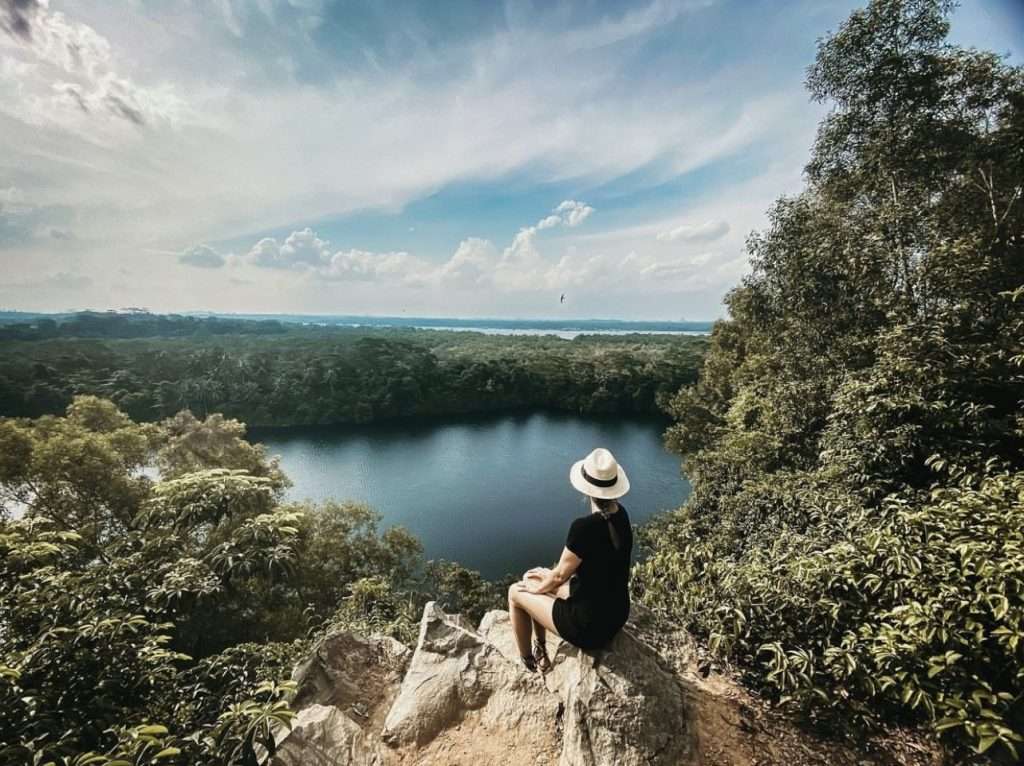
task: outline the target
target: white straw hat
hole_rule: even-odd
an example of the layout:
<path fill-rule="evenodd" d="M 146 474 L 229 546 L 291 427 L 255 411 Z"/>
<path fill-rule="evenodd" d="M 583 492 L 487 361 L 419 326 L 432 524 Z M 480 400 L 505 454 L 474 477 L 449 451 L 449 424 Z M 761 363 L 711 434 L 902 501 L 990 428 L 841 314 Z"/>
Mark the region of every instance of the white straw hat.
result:
<path fill-rule="evenodd" d="M 627 493 L 630 487 L 628 477 L 609 450 L 602 448 L 596 448 L 584 459 L 573 464 L 569 476 L 572 486 L 582 493 L 592 497 L 607 499 L 619 498 Z"/>

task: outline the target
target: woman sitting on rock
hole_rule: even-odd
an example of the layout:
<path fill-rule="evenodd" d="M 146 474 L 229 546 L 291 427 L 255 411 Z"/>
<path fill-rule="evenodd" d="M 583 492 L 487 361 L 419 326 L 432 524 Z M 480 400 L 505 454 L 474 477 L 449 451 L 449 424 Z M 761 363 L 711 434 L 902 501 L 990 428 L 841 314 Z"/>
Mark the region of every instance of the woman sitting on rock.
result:
<path fill-rule="evenodd" d="M 546 630 L 552 630 L 569 643 L 584 649 L 597 649 L 607 644 L 626 622 L 630 609 L 628 588 L 633 537 L 630 521 L 625 508 L 616 501 L 630 489 L 627 476 L 608 449 L 598 448 L 572 466 L 569 476 L 571 485 L 589 498 L 590 514 L 573 520 L 559 561 L 553 569 L 535 568 L 525 573 L 523 580 L 510 586 L 508 596 L 511 621 L 520 655 L 527 670 L 545 672 L 551 667 L 546 648 Z"/>

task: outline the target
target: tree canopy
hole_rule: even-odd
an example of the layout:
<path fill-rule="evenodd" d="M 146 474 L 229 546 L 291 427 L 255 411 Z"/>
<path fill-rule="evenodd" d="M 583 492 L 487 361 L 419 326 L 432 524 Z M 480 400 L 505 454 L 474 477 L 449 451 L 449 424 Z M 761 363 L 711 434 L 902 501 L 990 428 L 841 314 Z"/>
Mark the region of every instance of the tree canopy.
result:
<path fill-rule="evenodd" d="M 546 408 L 578 413 L 662 414 L 660 402 L 685 383 L 693 382 L 707 343 L 707 338 L 663 335 L 581 336 L 569 341 L 553 337 L 495 336 L 469 332 L 384 328 L 307 327 L 292 325 L 284 333 L 224 332 L 209 336 L 124 338 L 62 337 L 0 341 L 0 416 L 34 417 L 62 413 L 75 395 L 90 394 L 110 399 L 135 420 L 150 421 L 171 417 L 185 408 L 201 416 L 219 412 L 253 426 L 363 423 L 382 419 Z M 227 327 L 247 325 L 241 319 Z"/>
<path fill-rule="evenodd" d="M 499 601 L 497 588 L 450 562 L 423 562 L 420 544 L 400 527 L 378 531 L 378 514 L 359 504 L 332 502 L 317 506 L 282 501 L 287 479 L 261 447 L 247 443 L 243 425 L 215 414 L 201 420 L 186 411 L 156 424 L 136 424 L 106 399 L 76 397 L 64 416 L 0 420 L 0 762 L 33 764 L 252 763 L 257 746 L 272 747 L 271 728 L 290 720 L 286 699 L 290 667 L 312 636 L 339 627 L 385 632 L 411 641 L 419 610 L 428 597 L 451 603 L 457 586 L 460 606 L 476 616 Z"/>
<path fill-rule="evenodd" d="M 801 194 L 779 199 L 769 212 L 769 226 L 748 239 L 753 272 L 728 297 L 730 318 L 716 326 L 699 381 L 674 397 L 669 442 L 681 453 L 694 490 L 686 507 L 660 524 L 636 584 L 645 601 L 696 630 L 781 700 L 797 704 L 821 722 L 927 721 L 938 732 L 981 753 L 994 749 L 1015 755 L 1023 734 L 1024 553 L 1020 534 L 1024 476 L 1024 72 L 987 53 L 947 44 L 949 3 L 932 0 L 874 0 L 821 42 L 806 82 L 813 97 L 831 106 L 818 131 Z"/>

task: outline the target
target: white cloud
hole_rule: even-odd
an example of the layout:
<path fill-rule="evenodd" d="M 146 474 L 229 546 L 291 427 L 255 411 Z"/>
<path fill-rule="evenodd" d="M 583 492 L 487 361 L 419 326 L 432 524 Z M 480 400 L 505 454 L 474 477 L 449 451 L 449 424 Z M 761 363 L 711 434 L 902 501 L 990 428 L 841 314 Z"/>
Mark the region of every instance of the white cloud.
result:
<path fill-rule="evenodd" d="M 413 286 L 423 284 L 428 277 L 429 267 L 424 261 L 405 252 L 392 252 L 380 253 L 358 250 L 336 251 L 331 257 L 326 267 L 317 272 L 322 278 L 330 280 L 347 280 L 383 282 L 398 282 Z"/>
<path fill-rule="evenodd" d="M 258 241 L 239 262 L 266 269 L 285 269 L 307 273 L 314 277 L 329 281 L 366 281 L 399 282 L 411 285 L 421 284 L 430 277 L 432 269 L 426 261 L 404 252 L 377 252 L 355 249 L 332 251 L 329 241 L 322 239 L 310 227 L 292 232 L 281 244 L 274 238 L 264 238 Z"/>
<path fill-rule="evenodd" d="M 51 12 L 46 1 L 23 0 L 11 6 L 8 1 L 8 22 L 5 27 L 12 31 L 0 76 L 3 80 L 14 81 L 18 98 L 10 100 L 6 111 L 32 125 L 60 125 L 66 129 L 96 133 L 95 121 L 122 121 L 138 127 L 158 122 L 176 122 L 183 110 L 183 102 L 167 87 L 142 88 L 118 71 L 109 41 L 89 25 L 72 21 L 61 12 Z"/>
<path fill-rule="evenodd" d="M 543 251 L 553 245 L 540 242 L 540 233 L 557 226 L 570 227 L 575 214 L 577 223 L 591 214 L 592 208 L 584 203 L 568 201 L 557 206 L 556 213 L 518 231 L 508 245 L 499 251 L 491 241 L 479 238 L 464 238 L 450 258 L 439 264 L 408 252 L 376 252 L 358 249 L 336 249 L 309 227 L 292 232 L 283 242 L 267 237 L 256 243 L 238 263 L 265 269 L 281 269 L 299 272 L 318 282 L 370 282 L 440 290 L 481 291 L 499 294 L 519 294 L 570 289 L 619 290 L 628 287 L 660 292 L 697 284 L 716 254 L 709 252 L 663 255 L 630 251 L 624 256 L 615 248 L 595 249 L 570 243 L 560 256 L 553 257 Z M 206 261 L 208 247 L 199 245 L 200 257 Z"/>
<path fill-rule="evenodd" d="M 687 224 L 682 224 L 661 232 L 657 236 L 657 240 L 670 242 L 678 240 L 690 242 L 708 242 L 716 240 L 727 234 L 731 228 L 726 221 L 708 221 L 699 225 Z"/>
<path fill-rule="evenodd" d="M 33 127 L 10 136 L 14 145 L 33 148 L 14 159 L 29 171 L 62 181 L 50 191 L 63 204 L 85 208 L 98 233 L 114 231 L 174 248 L 168 238 L 216 241 L 258 230 L 374 207 L 392 210 L 448 184 L 477 179 L 486 181 L 525 168 L 547 181 L 570 179 L 599 182 L 642 168 L 666 167 L 672 175 L 711 161 L 754 140 L 750 132 L 726 136 L 731 123 L 751 124 L 750 115 L 722 110 L 736 74 L 725 70 L 709 79 L 651 78 L 633 89 L 620 89 L 616 44 L 658 27 L 650 19 L 675 18 L 680 9 L 625 14 L 615 25 L 605 20 L 577 28 L 580 37 L 610 40 L 606 46 L 571 45 L 567 36 L 539 25 L 516 27 L 446 49 L 441 60 L 422 70 L 448 74 L 418 82 L 416 65 L 374 76 L 340 71 L 303 86 L 258 77 L 257 62 L 238 46 L 225 45 L 201 15 L 208 6 L 197 4 L 173 14 L 133 8 L 130 15 L 139 32 L 107 40 L 90 25 L 48 11 L 32 48 L 6 46 L 3 51 L 32 68 L 29 74 L 0 81 L 0 110 Z M 758 113 L 756 137 L 767 142 L 784 111 L 775 93 L 746 100 Z M 130 114 L 140 114 L 151 130 L 123 141 L 110 121 L 131 128 Z M 92 9 L 94 23 L 112 31 L 125 21 L 112 11 Z M 268 45 L 271 60 L 289 38 L 284 27 L 279 41 L 246 36 L 246 43 Z M 591 214 L 586 205 L 565 211 L 565 226 L 576 226 Z M 87 135 L 94 145 L 70 143 L 50 129 Z M 69 51 L 78 39 L 87 51 L 80 65 Z"/>
<path fill-rule="evenodd" d="M 671 25 L 685 38 L 688 3 L 644 2 L 636 10 L 603 12 L 600 18 L 559 8 L 525 13 L 508 3 L 502 22 L 478 37 L 453 39 L 443 46 L 408 45 L 408 56 L 363 66 L 339 66 L 336 53 L 308 38 L 324 9 L 310 1 L 299 29 L 290 8 L 278 2 L 165 5 L 133 2 L 126 6 L 85 0 L 61 14 L 38 2 L 29 40 L 0 32 L 0 122 L 5 166 L 18 170 L 0 185 L 17 184 L 36 209 L 67 211 L 34 223 L 75 230 L 75 259 L 66 266 L 99 275 L 131 262 L 138 272 L 126 296 L 95 284 L 90 299 L 115 305 L 138 302 L 174 310 L 246 306 L 217 279 L 198 280 L 175 259 L 189 243 L 255 241 L 254 231 L 294 231 L 290 237 L 263 240 L 227 260 L 254 282 L 244 301 L 262 301 L 258 308 L 335 308 L 346 281 L 359 282 L 363 302 L 374 311 L 396 310 L 394 285 L 438 285 L 429 312 L 459 312 L 446 288 L 457 286 L 467 302 L 514 293 L 516 310 L 530 292 L 566 283 L 581 289 L 623 289 L 652 263 L 709 253 L 703 272 L 738 255 L 736 231 L 762 220 L 764 209 L 782 186 L 756 197 L 737 195 L 730 184 L 716 191 L 736 203 L 728 211 L 685 211 L 687 221 L 728 220 L 733 229 L 715 240 L 656 237 L 685 225 L 661 207 L 610 215 L 619 183 L 627 195 L 748 150 L 775 157 L 807 152 L 817 107 L 808 106 L 801 87 L 803 72 L 759 74 L 747 60 L 730 61 L 714 70 L 646 64 L 633 55 L 650 35 Z M 499 186 L 509 179 L 569 198 L 508 242 L 464 239 L 454 254 L 420 250 L 398 215 L 411 202 L 459 184 Z M 366 211 L 396 214 L 395 237 L 376 252 L 302 240 L 303 223 Z M 0 253 L 0 271 L 47 258 L 54 241 L 23 242 Z M 642 215 L 657 219 L 641 238 L 593 230 L 595 219 L 634 224 Z M 700 281 L 680 262 L 675 275 L 651 286 L 653 292 Z M 585 201 L 588 189 L 601 189 L 600 218 Z M 727 284 L 715 283 L 706 304 L 715 305 Z M 387 285 L 377 291 L 365 287 L 367 278 Z"/>
<path fill-rule="evenodd" d="M 584 203 L 571 200 L 565 200 L 556 207 L 551 214 L 542 219 L 536 224 L 535 229 L 543 230 L 563 225 L 570 228 L 576 227 L 589 217 L 595 211 L 592 207 Z"/>
<path fill-rule="evenodd" d="M 292 232 L 280 246 L 275 238 L 265 238 L 258 241 L 248 253 L 248 258 L 257 266 L 268 268 L 282 268 L 299 270 L 324 266 L 330 259 L 329 243 L 319 238 L 308 226 L 307 228 Z"/>
<path fill-rule="evenodd" d="M 562 219 L 566 226 L 570 227 L 574 227 L 580 224 L 594 212 L 593 208 L 586 204 L 572 200 L 565 200 L 556 208 L 555 212 L 562 214 Z"/>
<path fill-rule="evenodd" d="M 202 268 L 219 268 L 225 265 L 226 261 L 225 257 L 208 245 L 204 244 L 200 244 L 186 249 L 178 256 L 178 260 L 181 264 Z"/>
<path fill-rule="evenodd" d="M 538 235 L 541 231 L 559 226 L 574 226 L 590 215 L 594 209 L 584 203 L 569 200 L 559 204 L 554 214 L 518 231 L 511 243 L 499 253 L 490 241 L 469 238 L 461 243 L 453 256 L 431 275 L 430 283 L 457 288 L 485 288 L 506 293 L 519 293 L 570 289 L 605 290 L 640 289 L 657 293 L 710 284 L 714 270 L 713 263 L 720 254 L 710 251 L 689 254 L 628 251 L 624 256 L 619 246 L 595 248 L 578 242 L 570 244 L 559 258 L 544 255 Z"/>
<path fill-rule="evenodd" d="M 462 241 L 453 255 L 436 273 L 436 279 L 438 283 L 458 288 L 480 288 L 488 285 L 498 259 L 497 250 L 490 241 L 478 238 L 469 238 Z"/>
<path fill-rule="evenodd" d="M 452 257 L 439 268 L 434 270 L 428 279 L 432 283 L 460 288 L 488 286 L 503 290 L 547 289 L 553 282 L 553 277 L 549 272 L 552 267 L 539 252 L 537 241 L 538 233 L 561 226 L 575 227 L 593 213 L 593 208 L 581 202 L 566 200 L 559 204 L 551 214 L 541 219 L 534 225 L 521 228 L 499 256 L 495 247 L 490 241 L 474 238 L 463 240 Z"/>

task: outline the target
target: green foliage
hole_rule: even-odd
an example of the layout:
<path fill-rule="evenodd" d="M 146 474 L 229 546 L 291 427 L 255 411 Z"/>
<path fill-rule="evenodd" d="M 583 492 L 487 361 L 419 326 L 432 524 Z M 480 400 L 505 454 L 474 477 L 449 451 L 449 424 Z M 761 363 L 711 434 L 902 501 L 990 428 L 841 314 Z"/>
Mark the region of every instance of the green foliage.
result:
<path fill-rule="evenodd" d="M 467 569 L 457 563 L 443 560 L 433 560 L 427 563 L 425 576 L 428 586 L 430 598 L 436 600 L 445 612 L 462 614 L 473 625 L 477 625 L 487 611 L 507 608 L 506 599 L 507 587 L 484 579 L 478 572 Z"/>
<path fill-rule="evenodd" d="M 496 588 L 475 573 L 449 562 L 423 562 L 421 544 L 402 528 L 379 530 L 380 515 L 359 503 L 283 503 L 280 495 L 288 480 L 258 447 L 245 442 L 243 425 L 214 415 L 201 421 L 184 412 L 159 424 L 136 424 L 109 402 L 88 396 L 75 398 L 64 417 L 0 421 L 0 621 L 0 761 L 31 764 L 247 764 L 273 750 L 272 729 L 290 724 L 285 679 L 314 636 L 341 629 L 390 635 L 414 643 L 423 603 L 435 598 L 475 619 L 500 602 Z M 159 477 L 146 468 L 159 464 Z"/>
<path fill-rule="evenodd" d="M 124 313 L 83 311 L 67 315 L 59 315 L 59 321 L 47 316 L 20 315 L 0 311 L 0 318 L 5 320 L 28 319 L 33 321 L 0 325 L 0 339 L 43 340 L 61 337 L 70 338 L 135 338 L 159 336 L 164 337 L 186 337 L 231 334 L 283 334 L 288 329 L 282 322 L 275 320 L 250 321 L 242 319 L 172 315 L 156 315 L 143 311 Z"/>
<path fill-rule="evenodd" d="M 414 644 L 418 633 L 418 625 L 423 605 L 415 594 L 398 588 L 385 577 L 374 576 L 361 579 L 351 584 L 348 595 L 342 600 L 341 605 L 317 635 L 322 635 L 339 630 L 346 630 L 365 635 L 378 634 L 388 635 L 406 644 Z"/>
<path fill-rule="evenodd" d="M 819 128 L 805 191 L 772 207 L 769 228 L 748 240 L 754 272 L 728 297 L 731 319 L 716 326 L 700 380 L 668 401 L 677 423 L 667 433 L 695 487 L 686 507 L 651 526 L 641 537 L 650 555 L 636 570 L 639 598 L 706 637 L 712 649 L 732 659 L 771 694 L 830 724 L 921 720 L 962 748 L 1017 757 L 1023 735 L 1024 550 L 1020 531 L 1024 510 L 1024 227 L 1024 73 L 991 55 L 945 44 L 947 3 L 936 0 L 875 0 L 822 42 L 807 81 L 813 96 L 833 107 Z"/>
<path fill-rule="evenodd" d="M 0 415 L 33 417 L 61 413 L 75 395 L 91 394 L 109 399 L 136 420 L 183 419 L 165 426 L 189 435 L 188 441 L 169 442 L 159 460 L 160 468 L 186 472 L 225 449 L 210 436 L 232 437 L 228 423 L 212 423 L 205 433 L 179 411 L 190 410 L 205 418 L 219 412 L 257 426 L 367 422 L 380 419 L 543 408 L 583 413 L 659 413 L 659 400 L 694 379 L 707 341 L 703 338 L 650 335 L 580 336 L 571 341 L 550 337 L 497 336 L 478 333 L 400 329 L 292 326 L 283 334 L 236 333 L 205 336 L 108 339 L 90 337 L 0 341 Z M 224 456 L 225 466 L 251 470 L 266 459 L 243 453 Z"/>

